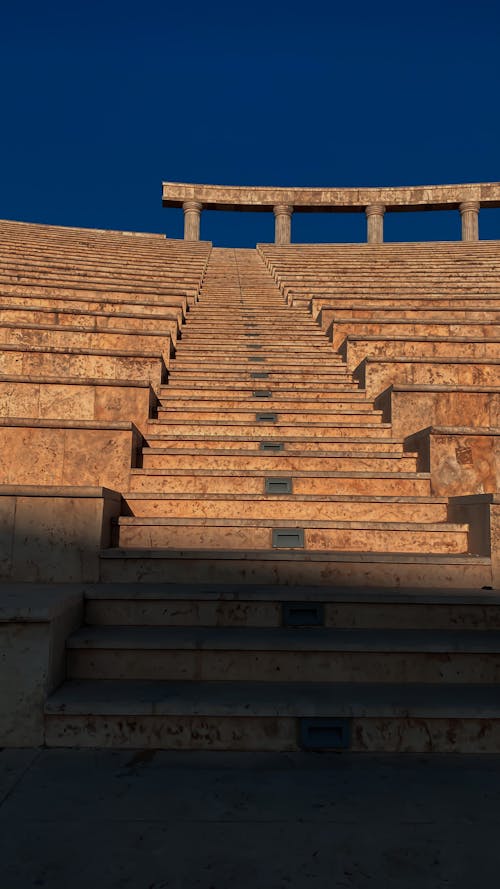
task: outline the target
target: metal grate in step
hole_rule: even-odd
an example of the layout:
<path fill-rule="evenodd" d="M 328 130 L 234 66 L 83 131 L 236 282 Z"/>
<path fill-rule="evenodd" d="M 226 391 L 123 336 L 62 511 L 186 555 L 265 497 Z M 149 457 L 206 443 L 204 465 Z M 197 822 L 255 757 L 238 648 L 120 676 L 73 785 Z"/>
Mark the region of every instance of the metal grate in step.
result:
<path fill-rule="evenodd" d="M 284 627 L 319 626 L 324 626 L 324 607 L 323 603 L 302 603 L 283 603 L 282 608 L 282 623 Z"/>
<path fill-rule="evenodd" d="M 351 744 L 351 720 L 339 718 L 299 718 L 299 745 L 306 750 L 333 750 L 348 749 Z"/>
<path fill-rule="evenodd" d="M 305 538 L 304 529 L 298 528 L 277 528 L 272 530 L 272 548 L 304 548 L 305 544 Z"/>
<path fill-rule="evenodd" d="M 278 419 L 278 414 L 275 412 L 256 412 L 255 418 L 257 422 L 263 422 L 276 423 Z"/>
<path fill-rule="evenodd" d="M 292 477 L 267 477 L 265 480 L 265 494 L 288 494 L 292 493 Z"/>

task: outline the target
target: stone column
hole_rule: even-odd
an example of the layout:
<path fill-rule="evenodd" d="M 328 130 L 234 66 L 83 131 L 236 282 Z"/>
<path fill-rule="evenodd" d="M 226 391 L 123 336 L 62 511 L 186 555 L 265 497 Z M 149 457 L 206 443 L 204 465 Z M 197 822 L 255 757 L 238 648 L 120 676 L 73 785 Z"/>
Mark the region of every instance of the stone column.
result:
<path fill-rule="evenodd" d="M 291 218 L 293 211 L 293 206 L 284 204 L 276 205 L 273 208 L 275 219 L 275 244 L 280 245 L 286 245 L 291 243 Z"/>
<path fill-rule="evenodd" d="M 459 204 L 459 209 L 461 217 L 462 227 L 462 241 L 475 241 L 479 240 L 478 216 L 480 207 L 480 203 L 476 201 L 466 201 Z"/>
<path fill-rule="evenodd" d="M 190 241 L 198 241 L 200 238 L 200 221 L 202 206 L 202 204 L 196 201 L 187 201 L 182 204 L 184 215 L 184 239 Z"/>
<path fill-rule="evenodd" d="M 383 223 L 385 211 L 385 206 L 381 204 L 373 204 L 367 206 L 365 211 L 367 220 L 367 243 L 376 244 L 383 243 Z"/>

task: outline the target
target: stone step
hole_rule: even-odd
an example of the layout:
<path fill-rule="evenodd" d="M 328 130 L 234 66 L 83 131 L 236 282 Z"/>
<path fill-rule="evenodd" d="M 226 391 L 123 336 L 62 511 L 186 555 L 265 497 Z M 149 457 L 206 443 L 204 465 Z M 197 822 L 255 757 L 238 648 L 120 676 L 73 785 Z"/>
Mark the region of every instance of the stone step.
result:
<path fill-rule="evenodd" d="M 304 347 L 314 349 L 329 348 L 329 341 L 328 334 L 320 329 L 318 325 L 310 321 L 306 327 L 297 323 L 285 329 L 279 319 L 268 323 L 264 329 L 264 325 L 238 323 L 230 327 L 222 328 L 220 324 L 212 323 L 210 332 L 204 333 L 193 330 L 195 323 L 189 316 L 189 323 L 184 326 L 182 333 L 181 345 L 185 348 L 199 349 L 214 348 L 222 349 L 227 347 L 244 346 L 250 343 L 264 343 L 268 344 L 281 343 L 299 344 Z M 273 327 L 280 331 L 273 333 Z"/>
<path fill-rule="evenodd" d="M 322 392 L 327 396 L 335 393 L 336 398 L 349 400 L 352 398 L 364 400 L 366 396 L 359 388 L 359 383 L 351 381 L 327 380 L 322 375 L 315 382 L 312 375 L 306 374 L 292 374 L 288 371 L 284 374 L 273 372 L 267 362 L 263 364 L 249 364 L 247 370 L 239 375 L 233 373 L 229 374 L 223 379 L 218 375 L 216 379 L 198 377 L 194 372 L 170 373 L 169 380 L 165 390 L 175 397 L 174 393 L 179 392 L 182 398 L 186 392 L 196 392 L 197 396 L 202 397 L 206 394 L 210 397 L 211 390 L 222 392 L 229 391 L 255 389 L 257 379 L 261 385 L 263 377 L 257 378 L 255 374 L 267 373 L 266 385 L 272 385 L 273 390 L 300 392 L 306 390 L 311 397 Z"/>
<path fill-rule="evenodd" d="M 214 448 L 211 452 L 202 453 L 195 448 L 190 452 L 183 449 L 143 449 L 143 466 L 145 470 L 155 469 L 166 471 L 170 468 L 175 469 L 226 470 L 240 472 L 253 469 L 265 471 L 271 470 L 334 471 L 360 471 L 373 472 L 384 471 L 395 473 L 416 471 L 417 454 L 406 454 L 402 456 L 397 453 L 379 451 L 365 451 L 353 453 L 349 448 L 344 451 L 325 451 L 315 454 L 308 451 L 288 451 L 272 454 L 263 450 L 259 455 L 247 449 L 237 452 Z"/>
<path fill-rule="evenodd" d="M 278 421 L 259 420 L 255 419 L 253 423 L 236 422 L 230 423 L 204 421 L 169 421 L 163 417 L 155 422 L 162 425 L 168 435 L 180 435 L 184 436 L 199 435 L 215 436 L 220 435 L 229 437 L 238 436 L 262 436 L 262 439 L 270 439 L 279 440 L 296 436 L 302 437 L 313 432 L 317 437 L 328 436 L 345 437 L 347 442 L 351 436 L 357 437 L 361 436 L 379 438 L 390 438 L 392 434 L 391 424 L 367 420 L 351 422 L 337 420 L 331 423 L 327 417 L 324 424 L 308 421 L 308 414 L 303 417 L 303 426 L 292 421 L 288 423 L 278 415 Z"/>
<path fill-rule="evenodd" d="M 187 681 L 296 682 L 430 683 L 441 684 L 498 683 L 500 676 L 500 630 L 482 630 L 317 628 L 230 627 L 97 626 L 80 628 L 66 640 L 68 679 L 90 679 Z"/>
<path fill-rule="evenodd" d="M 492 588 L 492 567 L 490 557 L 463 554 L 350 552 L 311 550 L 304 556 L 304 552 L 297 550 L 222 550 L 155 548 L 148 547 L 140 549 L 112 548 L 101 551 L 100 566 L 100 581 L 105 582 L 133 582 L 137 583 L 164 582 L 166 576 L 170 582 L 206 583 L 208 579 L 212 582 L 254 584 L 341 586 L 434 588 Z"/>
<path fill-rule="evenodd" d="M 241 423 L 248 426 L 256 421 L 256 413 L 267 413 L 272 412 L 276 414 L 276 421 L 281 426 L 310 422 L 312 426 L 347 422 L 355 426 L 367 420 L 372 425 L 377 425 L 377 421 L 382 420 L 382 411 L 373 409 L 372 405 L 367 405 L 365 409 L 354 409 L 348 407 L 311 402 L 274 403 L 271 398 L 255 398 L 252 405 L 243 404 L 240 408 L 221 402 L 219 409 L 211 409 L 210 405 L 198 404 L 195 399 L 190 410 L 185 407 L 177 409 L 174 405 L 158 406 L 158 422 L 172 424 L 193 422 L 199 425 L 215 422 L 220 422 L 227 426 Z"/>
<path fill-rule="evenodd" d="M 286 469 L 264 470 L 196 470 L 182 469 L 160 470 L 132 469 L 130 476 L 130 489 L 137 492 L 188 493 L 201 495 L 220 494 L 242 494 L 261 493 L 265 490 L 265 478 L 290 478 Z M 397 496 L 428 496 L 430 492 L 430 473 L 396 473 L 392 472 L 366 473 L 353 470 L 349 472 L 309 472 L 293 470 L 293 491 L 298 495 L 308 493 L 334 495 L 355 494 Z"/>
<path fill-rule="evenodd" d="M 248 363 L 254 356 L 261 357 L 286 371 L 294 367 L 308 368 L 312 373 L 316 370 L 350 377 L 342 360 L 328 349 L 322 354 L 304 349 L 297 350 L 293 345 L 287 344 L 275 349 L 251 346 L 240 349 L 224 349 L 220 348 L 207 352 L 191 349 L 181 352 L 176 349 L 175 369 L 181 370 L 188 367 L 199 368 L 203 363 L 205 374 L 211 370 L 224 369 L 225 364 L 229 371 L 231 368 L 243 370 L 248 369 Z M 288 355 L 283 355 L 283 348 L 288 350 Z"/>
<path fill-rule="evenodd" d="M 325 336 L 312 321 L 311 316 L 305 316 L 303 320 L 298 319 L 290 319 L 288 311 L 286 307 L 281 314 L 256 316 L 251 318 L 232 312 L 230 317 L 221 316 L 216 318 L 212 315 L 202 318 L 198 308 L 190 317 L 189 327 L 185 331 L 186 335 L 200 337 L 214 338 L 217 334 L 225 336 L 235 333 L 242 335 L 254 332 L 260 335 L 272 333 L 274 326 L 279 325 L 279 335 L 295 336 L 298 332 L 302 335 L 310 335 L 315 339 Z"/>
<path fill-rule="evenodd" d="M 178 363 L 173 360 L 170 364 L 170 373 L 169 382 L 177 380 L 183 385 L 193 378 L 201 384 L 206 381 L 213 383 L 221 383 L 225 386 L 227 382 L 248 379 L 250 373 L 260 370 L 266 371 L 273 376 L 270 378 L 287 383 L 288 387 L 296 382 L 305 382 L 309 385 L 320 384 L 327 386 L 349 386 L 359 389 L 359 382 L 353 380 L 353 375 L 345 370 L 345 365 L 314 362 L 299 357 L 296 361 L 287 362 L 275 359 L 268 355 L 255 352 L 249 357 L 239 362 L 234 361 L 225 365 L 221 362 L 212 362 L 192 360 Z"/>
<path fill-rule="evenodd" d="M 123 516 L 117 519 L 119 547 L 136 549 L 141 547 L 160 548 L 212 549 L 217 550 L 245 548 L 252 551 L 279 548 L 299 549 L 303 551 L 324 550 L 389 553 L 466 553 L 468 549 L 468 526 L 463 524 L 371 521 L 362 519 L 347 521 L 305 520 L 301 523 L 284 518 L 246 519 L 238 516 L 232 519 L 210 517 L 194 518 L 129 517 Z M 279 543 L 274 532 L 280 532 Z M 242 504 L 240 515 L 246 513 Z"/>
<path fill-rule="evenodd" d="M 85 625 L 92 626 L 274 627 L 307 626 L 314 630 L 319 626 L 338 628 L 395 629 L 500 630 L 500 593 L 474 590 L 449 590 L 356 589 L 333 587 L 309 587 L 247 586 L 235 584 L 131 584 L 92 584 L 85 591 Z"/>
<path fill-rule="evenodd" d="M 168 749 L 294 751 L 306 748 L 330 749 L 341 745 L 353 752 L 431 753 L 497 753 L 500 746 L 500 711 L 496 685 L 454 683 L 442 688 L 437 684 L 318 683 L 290 682 L 174 682 L 127 680 L 91 680 L 67 681 L 49 697 L 45 707 L 45 742 L 48 747 L 92 747 Z M 321 719 L 322 723 L 304 724 L 304 719 Z"/>
<path fill-rule="evenodd" d="M 190 493 L 134 492 L 124 492 L 122 514 L 136 517 L 187 518 L 225 519 L 239 518 L 264 520 L 268 518 L 279 520 L 292 519 L 298 522 L 319 521 L 353 521 L 427 523 L 438 523 L 447 521 L 447 499 L 434 497 L 358 495 L 350 494 L 346 495 L 318 493 L 298 493 L 295 489 L 295 479 L 290 479 L 292 491 L 283 493 L 284 481 L 278 478 L 271 481 L 271 491 L 265 492 L 263 483 L 259 493 L 239 493 L 236 499 L 233 494 L 207 494 L 201 499 Z M 276 489 L 272 493 L 272 484 Z"/>
<path fill-rule="evenodd" d="M 162 431 L 162 424 L 153 419 L 143 424 L 142 428 L 148 448 L 158 449 L 207 450 L 247 450 L 253 453 L 259 453 L 266 449 L 261 446 L 267 443 L 260 434 L 252 436 L 227 436 L 219 435 L 208 437 L 204 435 L 169 436 L 168 432 Z M 316 436 L 292 436 L 279 439 L 283 447 L 278 450 L 288 453 L 296 451 L 320 453 L 325 451 L 346 450 L 346 436 L 322 436 L 320 442 Z M 349 452 L 368 452 L 372 451 L 397 454 L 403 456 L 403 439 L 385 438 L 354 437 L 349 436 Z"/>
<path fill-rule="evenodd" d="M 232 419 L 238 414 L 243 414 L 247 417 L 254 414 L 256 406 L 263 405 L 265 409 L 279 411 L 280 416 L 286 413 L 315 414 L 319 413 L 334 416 L 366 416 L 375 417 L 382 413 L 374 409 L 372 401 L 353 401 L 329 399 L 302 400 L 283 397 L 271 390 L 263 388 L 261 383 L 261 387 L 249 391 L 247 398 L 232 399 L 228 397 L 208 399 L 200 397 L 194 392 L 192 398 L 184 400 L 160 395 L 158 410 L 158 416 L 187 415 L 195 414 L 198 418 L 205 418 L 209 415 L 220 415 Z"/>
<path fill-rule="evenodd" d="M 266 388 L 269 382 L 267 377 L 262 377 L 262 372 L 257 371 L 258 377 L 252 380 L 243 381 L 239 388 L 223 388 L 214 384 L 213 388 L 194 389 L 190 386 L 171 388 L 170 384 L 161 385 L 157 390 L 160 399 L 165 405 L 172 404 L 181 408 L 184 404 L 189 405 L 196 403 L 200 405 L 225 404 L 248 406 L 249 403 L 253 404 L 256 397 L 254 393 Z M 271 391 L 273 402 L 281 404 L 321 404 L 326 403 L 367 410 L 373 410 L 373 401 L 367 399 L 362 391 L 350 393 L 326 389 L 322 387 L 308 388 L 304 395 L 306 401 L 297 398 L 297 392 L 296 387 L 280 388 L 273 387 Z"/>

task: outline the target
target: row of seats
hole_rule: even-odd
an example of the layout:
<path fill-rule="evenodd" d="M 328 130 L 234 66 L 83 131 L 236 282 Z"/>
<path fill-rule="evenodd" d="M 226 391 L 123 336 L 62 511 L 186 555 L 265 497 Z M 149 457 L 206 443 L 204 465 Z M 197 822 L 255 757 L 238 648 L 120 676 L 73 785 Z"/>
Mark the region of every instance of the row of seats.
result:
<path fill-rule="evenodd" d="M 169 365 L 189 309 L 197 302 L 211 248 L 210 243 L 184 243 L 153 234 L 105 231 L 0 221 L 0 438 L 4 455 L 0 477 L 3 484 L 38 484 L 51 475 L 47 454 L 58 454 L 68 441 L 68 457 L 53 461 L 51 478 L 62 477 L 66 484 L 81 483 L 80 463 L 95 461 L 86 476 L 88 483 L 124 481 L 135 460 L 133 451 L 140 439 L 134 429 L 155 414 L 158 389 L 166 379 Z M 121 440 L 125 441 L 125 465 L 109 460 L 106 479 L 98 469 L 111 449 L 122 447 Z M 88 441 L 85 460 L 79 461 L 70 439 L 82 441 Z M 21 428 L 25 429 L 22 447 L 12 448 Z"/>
<path fill-rule="evenodd" d="M 500 248 L 499 242 L 481 242 L 472 245 L 451 243 L 362 245 L 297 245 L 281 248 L 271 245 L 260 245 L 259 252 L 290 305 L 306 306 L 332 340 L 333 347 L 341 354 L 349 370 L 365 386 L 370 397 L 380 396 L 391 385 L 442 387 L 458 392 L 464 387 L 500 393 L 499 363 L 500 359 Z M 424 422 L 426 418 L 417 413 L 412 421 L 416 424 Z"/>

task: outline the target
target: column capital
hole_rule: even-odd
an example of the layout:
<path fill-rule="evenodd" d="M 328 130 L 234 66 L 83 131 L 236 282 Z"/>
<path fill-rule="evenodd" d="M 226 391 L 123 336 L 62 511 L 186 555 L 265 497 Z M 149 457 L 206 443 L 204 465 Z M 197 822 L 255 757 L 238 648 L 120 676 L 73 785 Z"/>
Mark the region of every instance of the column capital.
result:
<path fill-rule="evenodd" d="M 475 212 L 479 212 L 480 208 L 480 201 L 464 201 L 459 204 L 459 210 L 461 214 L 471 211 Z"/>
<path fill-rule="evenodd" d="M 379 203 L 375 203 L 366 206 L 365 211 L 367 217 L 372 216 L 384 216 L 386 210 L 385 205 Z"/>
<path fill-rule="evenodd" d="M 293 213 L 293 205 L 285 204 L 278 204 L 273 207 L 273 212 L 275 216 L 287 216 L 291 217 Z"/>
<path fill-rule="evenodd" d="M 194 201 L 187 201 L 183 202 L 182 206 L 183 212 L 190 211 L 197 211 L 201 212 L 203 207 L 201 203 L 193 200 Z"/>

